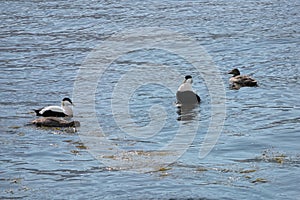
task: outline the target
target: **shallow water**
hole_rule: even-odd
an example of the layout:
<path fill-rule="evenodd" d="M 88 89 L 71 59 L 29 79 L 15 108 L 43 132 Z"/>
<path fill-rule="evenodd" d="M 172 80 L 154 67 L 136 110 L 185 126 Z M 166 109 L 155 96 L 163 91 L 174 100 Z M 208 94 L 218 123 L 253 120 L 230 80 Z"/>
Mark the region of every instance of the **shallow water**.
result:
<path fill-rule="evenodd" d="M 188 1 L 169 0 L 136 2 L 132 1 L 77 1 L 1 1 L 0 45 L 0 92 L 0 145 L 0 199 L 80 199 L 84 198 L 121 199 L 292 199 L 300 196 L 298 179 L 300 171 L 299 138 L 300 124 L 299 49 L 299 2 L 295 1 Z M 162 49 L 140 49 L 122 54 L 114 59 L 95 83 L 95 106 L 97 125 L 90 121 L 90 110 L 83 110 L 83 106 L 73 93 L 74 83 L 80 79 L 80 69 L 87 64 L 90 53 L 97 47 L 102 47 L 113 35 L 129 30 L 139 30 L 141 35 L 141 27 L 158 27 L 193 39 L 204 48 L 220 72 L 226 95 L 226 109 L 224 125 L 217 143 L 206 157 L 198 158 L 212 115 L 212 92 L 206 84 L 206 70 L 199 72 L 183 55 L 195 55 L 193 51 L 183 47 L 182 55 Z M 46 129 L 26 125 L 34 118 L 32 109 L 59 103 L 61 99 L 68 96 L 78 103 L 74 108 L 76 117 L 82 124 L 75 134 L 72 130 Z M 186 74 L 191 74 L 194 79 L 193 88 L 202 98 L 201 105 L 180 114 L 174 106 L 175 98 L 174 92 Z M 237 66 L 243 74 L 249 74 L 258 80 L 260 87 L 229 90 L 227 71 Z M 93 132 L 90 136 L 96 143 L 86 143 L 86 124 L 94 128 L 99 124 L 102 132 Z M 139 85 L 127 100 L 126 92 L 119 94 L 116 89 L 120 86 L 125 91 Z M 125 99 L 130 113 L 130 118 L 124 116 L 123 104 Z M 174 148 L 167 149 L 168 143 L 181 135 Z M 147 79 L 152 73 L 160 80 L 152 83 Z M 91 150 L 96 147 L 103 151 L 98 156 Z M 130 80 L 122 82 L 124 77 L 133 72 L 137 73 L 129 76 Z M 167 66 L 179 74 L 169 74 Z M 84 98 L 87 91 L 78 91 Z M 140 66 L 149 67 L 135 72 Z M 146 128 L 152 122 L 158 122 L 153 126 Z M 96 63 L 106 62 L 105 58 Z"/>

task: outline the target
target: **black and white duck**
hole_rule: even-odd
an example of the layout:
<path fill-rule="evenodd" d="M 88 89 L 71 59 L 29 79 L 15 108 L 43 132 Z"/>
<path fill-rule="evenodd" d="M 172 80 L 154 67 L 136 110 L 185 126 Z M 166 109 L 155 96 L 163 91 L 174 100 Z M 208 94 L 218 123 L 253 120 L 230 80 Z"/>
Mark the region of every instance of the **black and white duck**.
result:
<path fill-rule="evenodd" d="M 68 98 L 64 98 L 61 103 L 61 106 L 48 106 L 40 109 L 34 110 L 37 116 L 50 117 L 73 117 L 73 111 L 71 107 L 69 106 L 73 106 L 72 100 Z"/>
<path fill-rule="evenodd" d="M 192 86 L 193 80 L 191 75 L 187 75 L 186 77 L 185 75 L 185 79 L 183 82 L 179 87 L 176 94 L 177 102 L 177 104 L 175 105 L 180 106 L 186 104 L 196 104 L 200 103 L 201 99 L 200 99 L 199 95 L 198 95 L 193 91 Z"/>

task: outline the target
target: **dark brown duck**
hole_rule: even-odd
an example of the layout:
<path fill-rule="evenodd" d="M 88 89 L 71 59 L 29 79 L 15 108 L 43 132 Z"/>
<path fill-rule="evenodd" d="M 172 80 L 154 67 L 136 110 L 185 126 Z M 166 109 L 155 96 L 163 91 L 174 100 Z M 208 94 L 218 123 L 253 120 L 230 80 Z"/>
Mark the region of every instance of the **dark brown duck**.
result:
<path fill-rule="evenodd" d="M 234 86 L 245 87 L 257 87 L 258 85 L 256 80 L 247 75 L 240 75 L 240 71 L 236 68 L 227 73 L 229 74 L 233 74 L 233 75 L 229 80 L 230 84 Z"/>

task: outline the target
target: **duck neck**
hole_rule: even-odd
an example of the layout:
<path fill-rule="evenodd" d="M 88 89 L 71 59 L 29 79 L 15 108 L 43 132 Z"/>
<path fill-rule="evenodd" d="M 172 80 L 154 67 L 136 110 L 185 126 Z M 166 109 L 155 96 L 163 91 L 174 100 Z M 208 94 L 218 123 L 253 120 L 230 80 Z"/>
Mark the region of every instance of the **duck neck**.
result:
<path fill-rule="evenodd" d="M 62 107 L 66 115 L 69 115 L 67 116 L 72 117 L 73 115 L 73 113 L 72 108 L 66 105 L 62 105 Z"/>
<path fill-rule="evenodd" d="M 183 83 L 178 89 L 179 92 L 190 91 L 192 91 L 192 85 L 189 83 Z"/>

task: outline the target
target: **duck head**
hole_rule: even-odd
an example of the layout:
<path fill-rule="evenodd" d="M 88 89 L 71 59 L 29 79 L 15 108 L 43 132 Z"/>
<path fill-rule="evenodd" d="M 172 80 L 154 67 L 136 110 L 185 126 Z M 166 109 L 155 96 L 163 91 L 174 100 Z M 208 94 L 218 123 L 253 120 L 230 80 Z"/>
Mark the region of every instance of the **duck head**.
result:
<path fill-rule="evenodd" d="M 71 100 L 70 98 L 65 98 L 62 100 L 62 104 L 63 106 L 74 105 Z"/>
<path fill-rule="evenodd" d="M 228 72 L 228 74 L 233 74 L 233 76 L 237 76 L 240 75 L 240 71 L 236 68 Z"/>
<path fill-rule="evenodd" d="M 192 76 L 190 75 L 189 75 L 185 76 L 185 78 L 184 83 L 188 83 L 192 84 L 193 80 L 192 81 Z"/>

